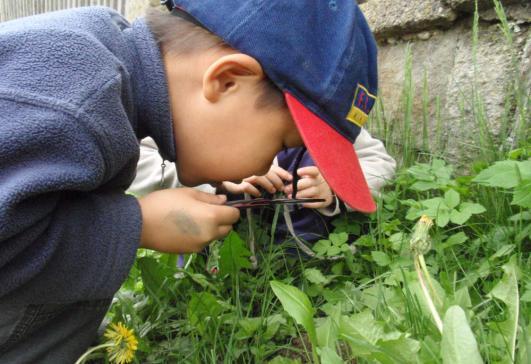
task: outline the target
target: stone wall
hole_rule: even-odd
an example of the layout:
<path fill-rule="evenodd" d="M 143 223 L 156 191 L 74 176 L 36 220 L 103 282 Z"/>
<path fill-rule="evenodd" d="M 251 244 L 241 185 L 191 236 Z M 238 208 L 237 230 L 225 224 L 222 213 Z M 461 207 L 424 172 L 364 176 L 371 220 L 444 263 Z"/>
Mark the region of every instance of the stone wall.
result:
<path fill-rule="evenodd" d="M 499 135 L 504 116 L 510 115 L 509 127 L 515 128 L 516 112 L 514 105 L 506 104 L 506 91 L 513 81 L 515 69 L 511 51 L 499 27 L 499 21 L 493 8 L 491 0 L 479 1 L 479 34 L 475 54 L 473 43 L 473 26 L 474 0 L 366 0 L 360 5 L 365 14 L 379 44 L 380 95 L 385 109 L 385 119 L 390 123 L 403 119 L 402 92 L 404 86 L 407 52 L 411 51 L 413 86 L 415 90 L 413 105 L 413 130 L 421 130 L 426 113 L 428 114 L 428 132 L 432 141 L 438 133 L 442 133 L 443 139 L 442 151 L 451 160 L 464 162 L 471 159 L 477 153 L 478 118 L 473 106 L 473 84 L 481 97 L 484 107 L 487 125 L 495 137 Z M 527 94 L 531 88 L 530 60 L 531 56 L 531 34 L 529 27 L 531 20 L 531 1 L 507 1 L 503 3 L 514 37 L 513 48 L 517 57 L 519 77 L 524 80 Z M 440 123 L 437 122 L 435 105 L 438 99 L 440 107 Z M 422 133 L 417 132 L 416 146 L 421 146 Z M 525 120 L 529 127 L 530 119 L 528 114 Z M 494 138 L 495 143 L 508 142 Z M 441 152 L 433 149 L 433 142 L 428 151 Z M 425 76 L 428 93 L 424 92 Z"/>

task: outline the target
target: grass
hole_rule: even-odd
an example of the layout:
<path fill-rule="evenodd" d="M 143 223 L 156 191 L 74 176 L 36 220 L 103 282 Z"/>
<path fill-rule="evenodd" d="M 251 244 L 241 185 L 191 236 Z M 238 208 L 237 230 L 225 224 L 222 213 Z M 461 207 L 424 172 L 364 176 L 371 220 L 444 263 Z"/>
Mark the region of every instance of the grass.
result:
<path fill-rule="evenodd" d="M 188 269 L 179 269 L 173 256 L 141 251 L 128 279 L 116 296 L 108 319 L 133 328 L 139 340 L 135 362 L 164 363 L 278 363 L 315 362 L 315 351 L 323 363 L 347 362 L 366 363 L 472 363 L 479 355 L 485 363 L 528 363 L 531 359 L 531 256 L 530 201 L 531 185 L 528 167 L 530 153 L 529 132 L 530 96 L 517 72 L 518 65 L 511 32 L 502 7 L 495 1 L 501 29 L 511 52 L 514 80 L 506 90 L 506 107 L 499 134 L 494 135 L 489 127 L 480 89 L 473 87 L 469 105 L 462 105 L 472 111 L 478 156 L 465 175 L 456 175 L 456 169 L 440 158 L 445 144 L 440 99 L 435 96 L 435 104 L 429 105 L 429 76 L 423 75 L 421 120 L 415 120 L 412 111 L 414 93 L 411 48 L 408 48 L 402 101 L 403 113 L 401 120 L 388 120 L 383 102 L 377 102 L 371 124 L 400 164 L 396 180 L 386 188 L 379 200 L 377 212 L 369 216 L 350 213 L 340 216 L 334 223 L 336 228 L 323 244 L 342 243 L 346 233 L 356 241 L 357 254 L 345 251 L 342 259 L 335 261 L 312 259 L 293 253 L 293 242 L 276 245 L 271 237 L 276 227 L 278 210 L 272 224 L 255 217 L 252 227 L 257 243 L 258 269 L 251 269 L 246 244 L 249 234 L 248 224 L 244 222 L 223 243 L 219 256 L 220 273 L 213 276 L 205 271 L 207 254 L 192 255 Z M 413 226 L 422 214 L 430 216 L 435 223 L 431 231 L 431 251 L 424 254 L 428 271 L 433 280 L 433 301 L 445 327 L 441 336 L 428 308 L 418 280 L 409 246 Z M 271 287 L 272 280 L 293 288 L 295 293 L 290 298 L 275 294 Z M 479 39 L 479 19 L 475 16 L 472 46 L 477 47 Z M 436 132 L 429 132 L 431 110 L 435 118 Z M 317 333 L 314 342 L 307 335 L 313 324 Z M 515 114 L 518 120 L 515 128 L 510 128 Z M 415 138 L 416 130 L 421 130 L 421 141 Z"/>

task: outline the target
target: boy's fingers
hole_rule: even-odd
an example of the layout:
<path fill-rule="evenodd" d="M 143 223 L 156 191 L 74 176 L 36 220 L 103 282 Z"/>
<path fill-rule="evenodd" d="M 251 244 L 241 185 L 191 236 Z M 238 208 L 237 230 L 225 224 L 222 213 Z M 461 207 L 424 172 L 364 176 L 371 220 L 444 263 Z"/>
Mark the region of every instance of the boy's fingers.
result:
<path fill-rule="evenodd" d="M 194 197 L 199 201 L 201 201 L 210 204 L 217 205 L 221 205 L 225 203 L 227 199 L 228 198 L 224 195 L 217 195 L 200 191 L 196 190 L 195 191 L 195 195 Z"/>
<path fill-rule="evenodd" d="M 225 181 L 223 183 L 222 181 L 221 187 L 222 189 L 231 194 L 241 193 L 240 192 L 240 184 L 232 183 L 234 182 Z"/>
<path fill-rule="evenodd" d="M 312 186 L 316 186 L 317 185 L 317 181 L 315 179 L 311 178 L 305 178 L 298 181 L 297 186 L 298 191 L 301 191 L 302 191 Z M 290 186 L 286 186 L 285 191 L 286 194 L 290 194 L 294 191 L 292 185 L 288 185 Z M 299 196 L 299 192 L 297 194 L 297 196 Z"/>
<path fill-rule="evenodd" d="M 284 180 L 287 181 L 291 181 L 293 177 L 292 176 L 290 173 L 281 167 L 277 166 L 272 166 L 271 169 L 273 171 Z"/>
<path fill-rule="evenodd" d="M 327 207 L 325 202 L 318 202 L 316 203 L 312 203 L 302 204 L 303 207 L 306 208 L 316 209 L 321 208 Z"/>
<path fill-rule="evenodd" d="M 247 182 L 242 182 L 241 187 L 241 192 L 250 194 L 251 195 L 255 197 L 260 197 L 261 195 L 260 191 L 253 185 L 251 183 Z"/>
<path fill-rule="evenodd" d="M 218 234 L 217 238 L 222 238 L 229 234 L 233 227 L 231 226 L 233 225 L 223 225 L 218 227 Z"/>
<path fill-rule="evenodd" d="M 272 172 L 268 173 L 267 177 L 271 183 L 272 183 L 277 191 L 282 191 L 284 188 L 284 183 L 279 175 L 278 176 L 275 172 L 271 173 Z"/>
<path fill-rule="evenodd" d="M 317 177 L 320 175 L 319 169 L 315 166 L 307 166 L 309 167 L 304 167 L 300 168 L 297 170 L 297 174 L 302 177 L 304 176 Z"/>
<path fill-rule="evenodd" d="M 272 182 L 270 180 L 263 176 L 261 176 L 256 178 L 254 183 L 252 182 L 254 185 L 258 185 L 262 187 L 268 191 L 270 193 L 275 193 L 276 191 L 276 189 Z"/>
<path fill-rule="evenodd" d="M 320 198 L 320 196 L 318 196 L 319 192 L 319 190 L 317 187 L 313 186 L 308 188 L 307 188 L 298 192 L 296 198 Z M 289 198 L 292 198 L 292 196 L 290 193 Z"/>
<path fill-rule="evenodd" d="M 215 220 L 218 225 L 232 225 L 238 221 L 240 217 L 240 210 L 234 207 L 222 205 L 220 206 L 212 207 L 213 211 L 215 214 Z"/>
<path fill-rule="evenodd" d="M 317 180 L 313 178 L 304 178 L 300 180 L 299 180 L 297 184 L 297 188 L 301 191 L 314 186 L 318 186 L 318 184 L 319 184 Z"/>

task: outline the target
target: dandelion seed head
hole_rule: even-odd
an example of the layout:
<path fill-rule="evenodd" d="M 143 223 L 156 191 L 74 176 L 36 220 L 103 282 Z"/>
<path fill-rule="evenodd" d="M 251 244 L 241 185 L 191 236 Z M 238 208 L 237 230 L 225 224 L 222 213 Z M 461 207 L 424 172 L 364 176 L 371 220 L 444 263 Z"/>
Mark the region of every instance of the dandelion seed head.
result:
<path fill-rule="evenodd" d="M 410 250 L 416 255 L 424 254 L 428 252 L 431 248 L 431 239 L 429 235 L 429 230 L 433 225 L 433 221 L 429 216 L 423 215 L 416 224 L 410 241 Z"/>

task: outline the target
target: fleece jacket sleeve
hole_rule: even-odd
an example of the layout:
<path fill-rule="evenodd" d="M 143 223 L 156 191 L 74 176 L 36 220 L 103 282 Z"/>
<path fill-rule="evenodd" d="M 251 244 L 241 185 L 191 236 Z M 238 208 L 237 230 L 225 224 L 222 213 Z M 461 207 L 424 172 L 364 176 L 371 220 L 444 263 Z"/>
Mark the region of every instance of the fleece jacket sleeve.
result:
<path fill-rule="evenodd" d="M 118 104 L 116 98 L 119 82 L 110 82 L 103 91 L 80 107 L 36 95 L 23 95 L 0 91 L 0 188 L 0 300 L 10 296 L 10 300 L 34 303 L 61 303 L 112 297 L 125 279 L 132 264 L 139 244 L 142 221 L 138 201 L 123 192 L 130 181 L 120 181 L 120 172 L 135 167 L 138 156 L 136 140 L 129 124 L 119 120 L 127 120 L 123 110 L 108 106 Z"/>

